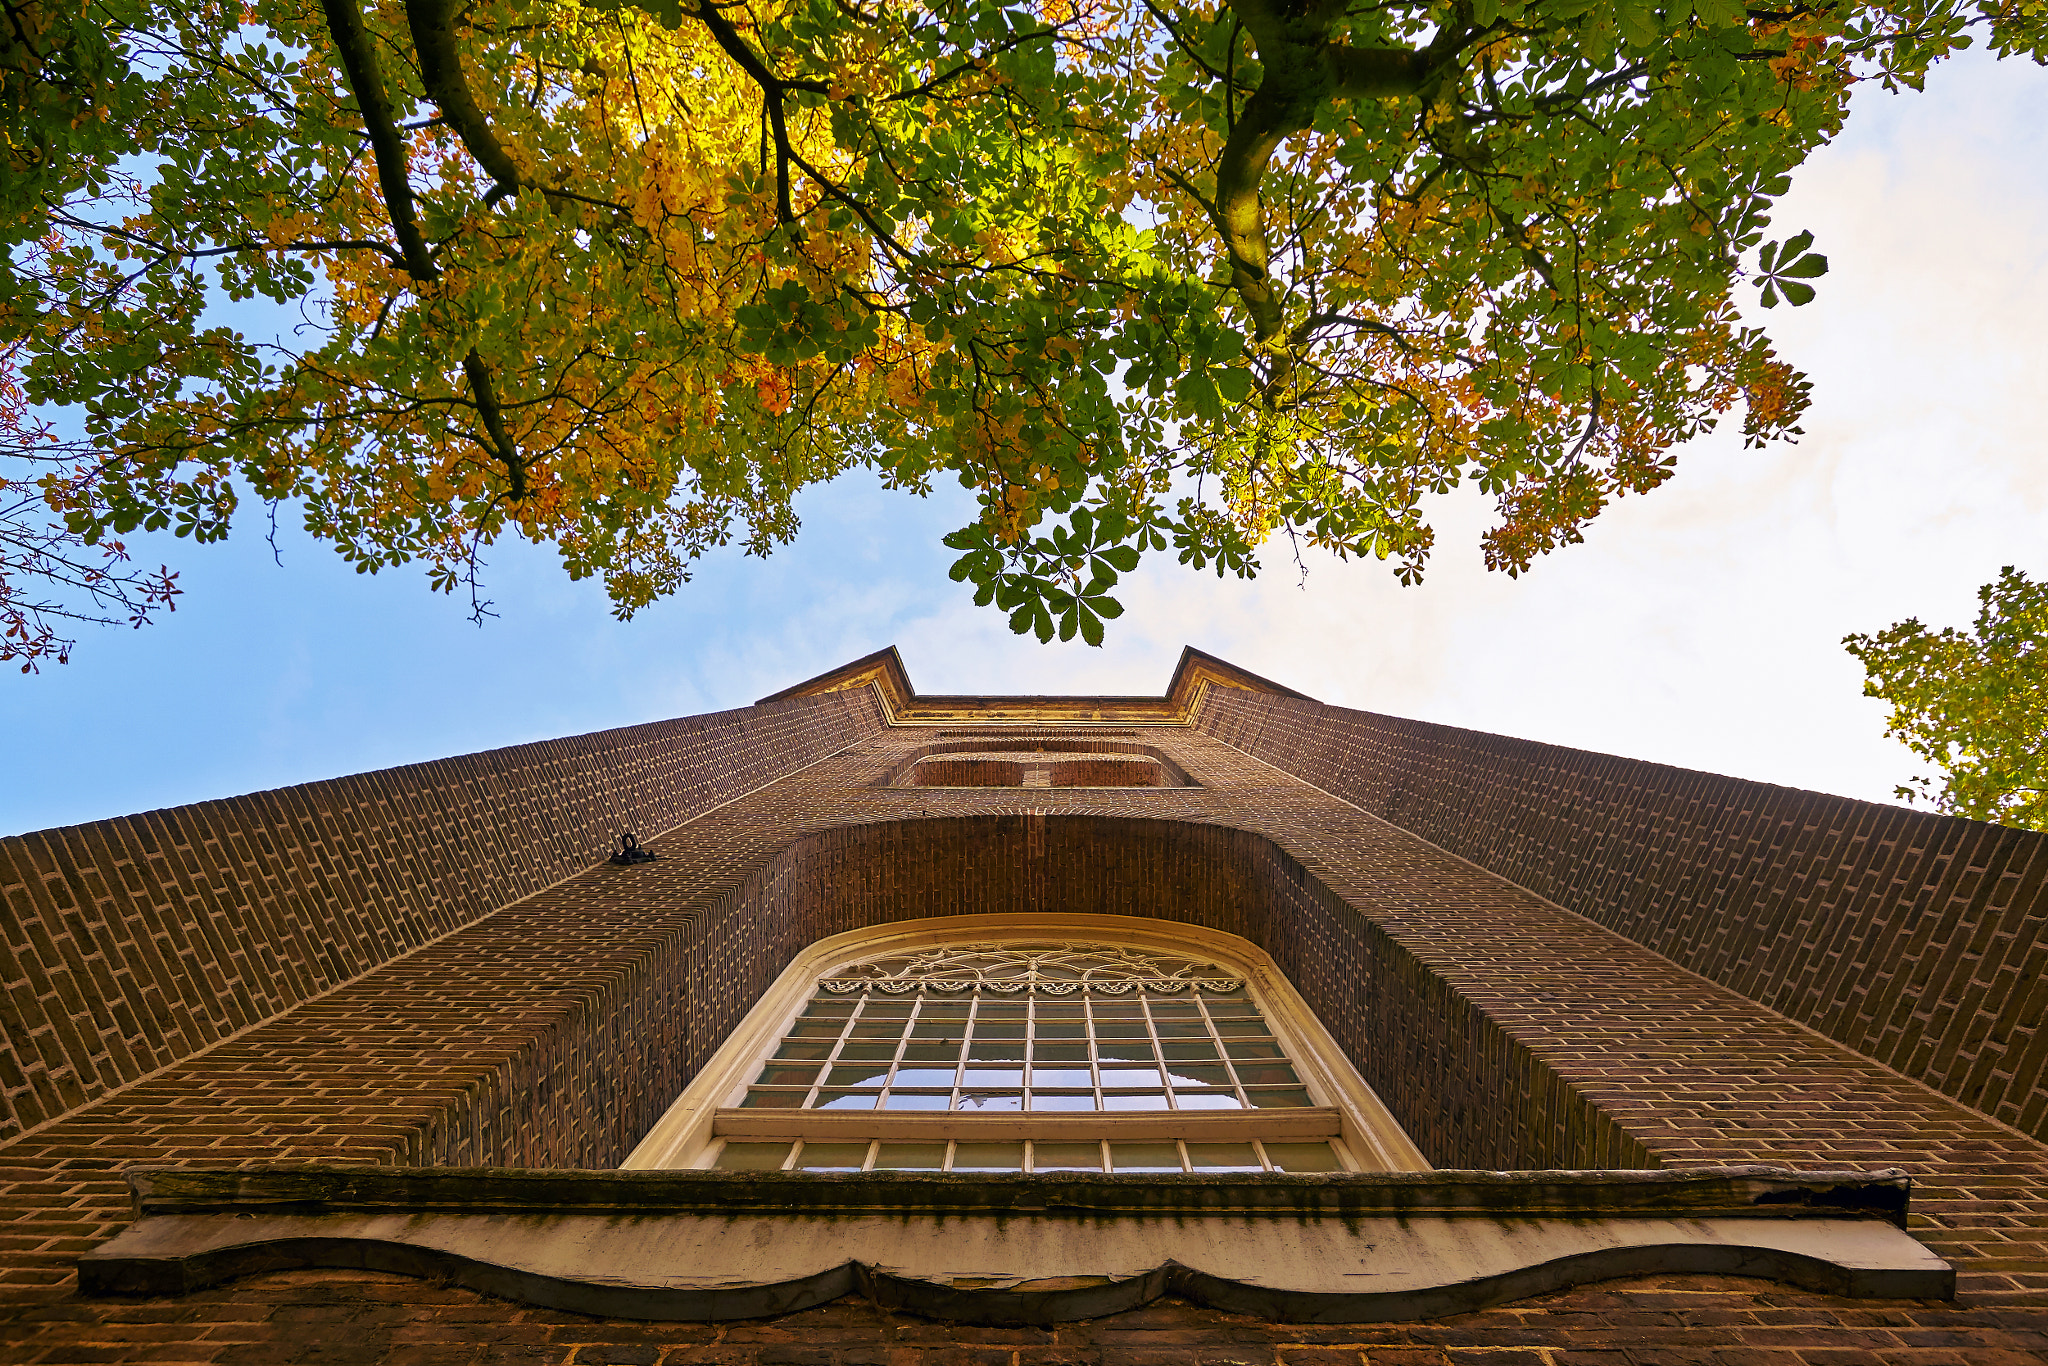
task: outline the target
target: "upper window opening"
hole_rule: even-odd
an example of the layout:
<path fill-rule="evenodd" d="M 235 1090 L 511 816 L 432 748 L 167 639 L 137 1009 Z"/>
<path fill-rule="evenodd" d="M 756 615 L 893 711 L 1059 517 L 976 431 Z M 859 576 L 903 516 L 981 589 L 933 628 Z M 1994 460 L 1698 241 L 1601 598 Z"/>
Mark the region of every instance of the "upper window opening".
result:
<path fill-rule="evenodd" d="M 890 785 L 926 787 L 1093 787 L 1166 788 L 1196 785 L 1187 773 L 1158 748 L 1129 742 L 1052 737 L 1035 739 L 995 738 L 981 743 L 957 741 L 933 743 L 901 762 L 887 780 Z"/>

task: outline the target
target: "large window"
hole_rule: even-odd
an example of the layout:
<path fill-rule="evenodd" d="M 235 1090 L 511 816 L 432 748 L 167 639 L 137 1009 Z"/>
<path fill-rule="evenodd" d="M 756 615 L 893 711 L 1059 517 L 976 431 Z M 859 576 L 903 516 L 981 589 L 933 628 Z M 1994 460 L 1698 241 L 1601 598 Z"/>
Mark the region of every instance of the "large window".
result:
<path fill-rule="evenodd" d="M 733 1042 L 635 1154 L 627 1166 L 714 1166 L 727 1169 L 1162 1172 L 1329 1171 L 1420 1168 L 1425 1165 L 1269 963 L 1243 940 L 1157 923 L 1068 916 L 1076 933 L 1025 937 L 949 920 L 867 937 L 869 952 L 848 954 L 862 936 L 844 936 L 793 966 Z M 1213 941 L 1202 945 L 1161 942 L 1193 935 Z M 1149 943 L 1132 939 L 1130 925 L 1145 925 Z"/>

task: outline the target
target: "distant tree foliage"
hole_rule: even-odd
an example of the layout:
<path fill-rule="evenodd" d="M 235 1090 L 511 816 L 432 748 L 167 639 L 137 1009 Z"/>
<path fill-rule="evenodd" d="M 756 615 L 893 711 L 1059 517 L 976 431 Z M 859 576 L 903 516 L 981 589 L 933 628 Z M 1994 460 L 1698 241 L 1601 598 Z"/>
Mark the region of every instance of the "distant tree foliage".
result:
<path fill-rule="evenodd" d="M 1611 500 L 1667 480 L 1674 448 L 1737 409 L 1752 444 L 1796 434 L 1809 386 L 1736 311 L 1745 276 L 1766 304 L 1806 302 L 1826 264 L 1804 232 L 1768 241 L 1770 211 L 1804 157 L 1839 131 L 1854 83 L 1909 84 L 1974 37 L 2003 52 L 2043 53 L 2044 0 L 1745 5 L 1721 0 L 421 0 L 0 0 L 6 179 L 0 183 L 0 376 L 83 444 L 72 451 L 20 436 L 0 472 L 23 537 L 73 558 L 139 527 L 216 540 L 245 500 L 289 505 L 363 572 L 420 561 L 437 589 L 473 588 L 479 549 L 508 534 L 555 546 L 572 577 L 601 576 L 622 618 L 682 584 L 695 558 L 736 538 L 761 555 L 795 534 L 794 493 L 858 465 L 912 491 L 955 477 L 980 499 L 953 572 L 1022 631 L 1100 643 L 1117 581 L 1150 552 L 1248 577 L 1269 539 L 1389 560 L 1412 582 L 1433 546 L 1421 499 L 1469 480 L 1498 500 L 1485 558 L 1512 575 L 1580 532 Z M 219 300 L 269 300 L 288 324 L 251 336 L 221 322 Z"/>
<path fill-rule="evenodd" d="M 1925 775 L 1896 790 L 1905 801 L 1927 798 L 1944 813 L 2037 830 L 2048 830 L 2048 582 L 2035 582 L 2009 565 L 1995 582 L 1979 589 L 1980 609 L 1973 633 L 1946 628 L 1933 632 L 1913 618 L 1873 635 L 1848 635 L 1843 643 L 1868 671 L 1864 694 L 1887 701 L 1893 709 L 1887 731 L 1941 770 L 1939 791 Z"/>

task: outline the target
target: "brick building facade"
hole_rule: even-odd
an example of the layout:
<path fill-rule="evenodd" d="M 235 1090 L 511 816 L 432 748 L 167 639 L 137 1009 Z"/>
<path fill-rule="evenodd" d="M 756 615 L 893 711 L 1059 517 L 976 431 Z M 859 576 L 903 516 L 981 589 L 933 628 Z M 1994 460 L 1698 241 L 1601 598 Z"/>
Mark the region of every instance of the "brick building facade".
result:
<path fill-rule="evenodd" d="M 1546 1366 L 1905 1362 L 1984 1366 L 2048 1360 L 2048 837 L 1326 706 L 1190 652 L 1164 698 L 1019 699 L 919 697 L 888 651 L 752 707 L 1 840 L 0 1359 L 29 1363 L 802 1363 L 824 1366 L 1157 1362 Z M 1909 1172 L 1911 1233 L 1956 1268 L 1954 1299 L 1853 1299 L 1727 1275 L 1635 1275 L 1414 1322 L 1293 1324 L 1167 1298 L 1105 1317 L 994 1328 L 922 1317 L 860 1295 L 779 1317 L 696 1323 L 590 1316 L 478 1293 L 461 1282 L 334 1266 L 265 1271 L 172 1296 L 81 1295 L 76 1266 L 131 1222 L 128 1170 L 354 1163 L 400 1168 L 610 1169 L 619 1165 L 789 961 L 821 937 L 921 917 L 1057 910 L 1146 917 L 1237 933 L 1268 951 L 1435 1168 L 1689 1170 L 1729 1164 Z M 910 777 L 918 757 L 1004 749 L 1065 754 L 1062 782 L 964 786 Z M 622 826 L 643 832 L 660 861 L 629 868 L 599 862 Z"/>

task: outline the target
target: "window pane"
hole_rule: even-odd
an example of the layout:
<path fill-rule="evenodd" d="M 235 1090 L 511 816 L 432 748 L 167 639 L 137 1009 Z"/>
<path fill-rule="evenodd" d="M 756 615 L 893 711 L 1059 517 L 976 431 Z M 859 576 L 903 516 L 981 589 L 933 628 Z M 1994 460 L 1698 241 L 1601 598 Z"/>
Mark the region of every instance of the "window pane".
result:
<path fill-rule="evenodd" d="M 1176 1091 L 1176 1102 L 1179 1109 L 1186 1110 L 1236 1110 L 1244 1108 L 1235 1091 Z"/>
<path fill-rule="evenodd" d="M 1268 1085 L 1299 1085 L 1299 1078 L 1291 1067 L 1280 1064 L 1264 1064 L 1240 1063 L 1236 1070 L 1239 1081 L 1247 1086 Z"/>
<path fill-rule="evenodd" d="M 911 1000 L 897 999 L 893 1000 L 869 998 L 861 1013 L 862 1021 L 885 1020 L 906 1020 L 911 1015 L 913 1004 Z"/>
<path fill-rule="evenodd" d="M 1197 1170 L 1232 1171 L 1263 1171 L 1252 1143 L 1209 1143 L 1187 1142 L 1186 1147 L 1190 1165 Z"/>
<path fill-rule="evenodd" d="M 1118 1062 L 1151 1062 L 1155 1055 L 1152 1045 L 1148 1041 L 1106 1040 L 1097 1044 L 1097 1056 L 1103 1063 Z"/>
<path fill-rule="evenodd" d="M 1225 1041 L 1226 1050 L 1233 1060 L 1284 1060 L 1284 1055 L 1277 1044 L 1269 1041 L 1251 1041 L 1231 1039 Z"/>
<path fill-rule="evenodd" d="M 837 1021 L 799 1019 L 792 1027 L 791 1035 L 801 1038 L 837 1038 L 843 1026 Z"/>
<path fill-rule="evenodd" d="M 1170 1064 L 1166 1069 L 1175 1086 L 1220 1086 L 1227 1087 L 1232 1083 L 1229 1074 L 1222 1066 L 1208 1066 L 1181 1064 Z M 1276 1080 L 1291 1082 L 1295 1080 L 1291 1075 Z"/>
<path fill-rule="evenodd" d="M 1103 1108 L 1112 1111 L 1127 1111 L 1132 1110 L 1145 1111 L 1164 1110 L 1168 1108 L 1165 1095 L 1161 1093 L 1134 1092 L 1128 1093 L 1106 1093 L 1103 1098 Z"/>
<path fill-rule="evenodd" d="M 1027 1005 L 1021 1001 L 993 1001 L 983 1000 L 977 1008 L 975 1017 L 978 1022 L 999 1021 L 1011 1021 L 1021 1023 L 1027 1016 Z"/>
<path fill-rule="evenodd" d="M 951 1062 L 959 1060 L 961 1049 L 957 1042 L 950 1044 L 923 1044 L 912 1042 L 904 1046 L 903 1055 L 904 1062 Z"/>
<path fill-rule="evenodd" d="M 783 1042 L 774 1055 L 777 1060 L 798 1060 L 811 1059 L 822 1060 L 831 1053 L 831 1045 L 829 1041 L 791 1039 Z"/>
<path fill-rule="evenodd" d="M 1113 1167 L 1116 1172 L 1180 1172 L 1182 1168 L 1177 1144 L 1170 1142 L 1148 1143 L 1111 1143 L 1110 1148 Z"/>
<path fill-rule="evenodd" d="M 1034 1111 L 1090 1111 L 1098 1109 L 1093 1092 L 1043 1092 L 1033 1091 L 1031 1107 Z"/>
<path fill-rule="evenodd" d="M 872 1063 L 851 1066 L 841 1065 L 831 1068 L 824 1084 L 831 1087 L 880 1087 L 888 1075 L 889 1063 Z"/>
<path fill-rule="evenodd" d="M 1185 1022 L 1179 1021 L 1156 1021 L 1154 1029 L 1161 1040 L 1184 1038 L 1208 1038 L 1208 1027 L 1200 1021 Z"/>
<path fill-rule="evenodd" d="M 958 1142 L 955 1146 L 952 1168 L 954 1172 L 1020 1172 L 1024 1164 L 1024 1148 L 1022 1142 L 1002 1143 L 980 1143 Z"/>
<path fill-rule="evenodd" d="M 978 1036 L 969 1046 L 969 1059 L 994 1061 L 1007 1060 L 1022 1061 L 1025 1055 L 1025 1042 L 1021 1037 L 1014 1039 L 986 1039 Z"/>
<path fill-rule="evenodd" d="M 883 1142 L 873 1167 L 877 1170 L 921 1170 L 934 1171 L 942 1169 L 947 1149 L 946 1143 L 893 1143 Z"/>
<path fill-rule="evenodd" d="M 1297 1088 L 1247 1088 L 1245 1093 L 1248 1101 L 1254 1108 L 1297 1107 L 1311 1106 L 1313 1102 L 1306 1090 Z"/>
<path fill-rule="evenodd" d="M 971 1087 L 1022 1087 L 1023 1071 L 1018 1067 L 981 1067 L 969 1066 L 965 1071 L 963 1085 Z"/>
<path fill-rule="evenodd" d="M 779 1170 L 788 1156 L 791 1143 L 741 1143 L 727 1142 L 719 1155 L 716 1165 L 719 1169 L 752 1171 L 767 1170 Z"/>
<path fill-rule="evenodd" d="M 806 1142 L 798 1156 L 796 1169 L 808 1171 L 857 1171 L 863 1168 L 870 1145 L 866 1142 Z"/>
<path fill-rule="evenodd" d="M 864 1110 L 876 1108 L 876 1098 L 874 1092 L 836 1091 L 820 1091 L 816 1108 L 835 1110 Z"/>
<path fill-rule="evenodd" d="M 1147 1027 L 1143 1022 L 1097 1021 L 1095 1027 L 1097 1037 L 1104 1039 L 1149 1039 L 1150 1035 Z"/>
<path fill-rule="evenodd" d="M 1141 1018 L 1141 1011 L 1137 1001 L 1115 1001 L 1091 999 L 1090 1003 L 1091 1013 L 1097 1021 L 1114 1020 L 1137 1020 Z"/>
<path fill-rule="evenodd" d="M 763 1085 L 776 1086 L 809 1086 L 815 1083 L 820 1069 L 815 1065 L 799 1067 L 772 1066 L 765 1067 L 758 1081 Z"/>
<path fill-rule="evenodd" d="M 808 1092 L 804 1090 L 779 1091 L 751 1089 L 741 1103 L 741 1108 L 800 1108 Z"/>
<path fill-rule="evenodd" d="M 1103 1170 L 1100 1143 L 1041 1143 L 1032 1144 L 1032 1166 L 1034 1171 L 1098 1171 Z"/>
<path fill-rule="evenodd" d="M 1302 1143 L 1278 1143 L 1268 1142 L 1264 1144 L 1267 1155 L 1277 1170 L 1288 1172 L 1334 1172 L 1344 1170 L 1328 1142 Z"/>
<path fill-rule="evenodd" d="M 852 1000 L 829 998 L 814 998 L 802 1013 L 805 1018 L 836 1018 L 843 1019 L 852 1014 L 856 1003 Z"/>
<path fill-rule="evenodd" d="M 897 1046 L 892 1042 L 884 1042 L 851 1040 L 841 1046 L 839 1056 L 844 1061 L 886 1061 L 894 1057 Z"/>
<path fill-rule="evenodd" d="M 904 1092 L 891 1090 L 883 1102 L 881 1108 L 892 1110 L 919 1110 L 942 1111 L 949 1108 L 951 1093 L 947 1091 L 921 1093 L 917 1092 Z"/>
<path fill-rule="evenodd" d="M 1105 1066 L 1101 1068 L 1101 1084 L 1105 1089 L 1114 1088 L 1148 1086 L 1158 1087 L 1162 1084 L 1159 1071 L 1155 1068 L 1135 1068 Z"/>
<path fill-rule="evenodd" d="M 1199 1021 L 1201 1017 L 1200 1009 L 1191 1001 L 1168 1001 L 1152 1000 L 1149 1004 L 1150 1013 L 1155 1022 L 1187 1020 Z"/>
<path fill-rule="evenodd" d="M 936 1000 L 926 999 L 918 1012 L 919 1021 L 943 1021 L 964 1022 L 969 1014 L 971 1002 L 959 1000 Z"/>
<path fill-rule="evenodd" d="M 1085 1002 L 1081 997 L 1073 996 L 1062 998 L 1037 998 L 1034 1007 L 1035 1018 L 1040 1021 L 1079 1021 L 1085 1017 Z"/>
<path fill-rule="evenodd" d="M 1034 1043 L 1034 1059 L 1041 1063 L 1078 1063 L 1085 1066 L 1089 1060 L 1089 1053 L 1086 1044 L 1044 1043 Z"/>
<path fill-rule="evenodd" d="M 851 1037 L 858 1039 L 899 1039 L 905 1031 L 906 1025 L 904 1021 L 890 1021 L 886 1020 L 870 1021 L 864 1019 L 856 1022 L 851 1031 Z"/>
<path fill-rule="evenodd" d="M 1161 1045 L 1162 1055 L 1169 1060 L 1221 1060 L 1217 1046 L 1210 1042 L 1168 1040 Z"/>
<path fill-rule="evenodd" d="M 1080 1067 L 1055 1067 L 1035 1066 L 1032 1070 L 1032 1085 L 1045 1087 L 1091 1087 L 1093 1082 L 1089 1068 L 1084 1065 Z"/>
<path fill-rule="evenodd" d="M 955 1070 L 952 1066 L 940 1067 L 914 1066 L 907 1063 L 898 1068 L 894 1084 L 899 1087 L 950 1087 L 954 1080 Z"/>
<path fill-rule="evenodd" d="M 1084 1021 L 1045 1021 L 1041 1020 L 1034 1025 L 1034 1034 L 1036 1038 L 1049 1039 L 1080 1040 L 1087 1037 L 1087 1027 Z"/>
<path fill-rule="evenodd" d="M 1247 1036 L 1251 1035 L 1264 1036 L 1270 1033 L 1261 1019 L 1218 1019 L 1213 1022 L 1218 1033 L 1225 1036 Z"/>
<path fill-rule="evenodd" d="M 961 1111 L 990 1113 L 1022 1111 L 1022 1094 L 994 1093 L 974 1093 L 962 1092 L 958 1107 Z"/>
<path fill-rule="evenodd" d="M 912 1027 L 910 1037 L 915 1041 L 926 1041 L 949 1040 L 957 1043 L 964 1035 L 964 1026 L 962 1022 L 954 1021 L 920 1021 Z"/>

